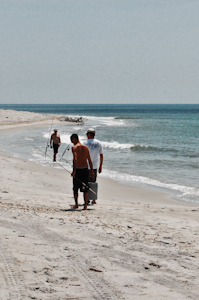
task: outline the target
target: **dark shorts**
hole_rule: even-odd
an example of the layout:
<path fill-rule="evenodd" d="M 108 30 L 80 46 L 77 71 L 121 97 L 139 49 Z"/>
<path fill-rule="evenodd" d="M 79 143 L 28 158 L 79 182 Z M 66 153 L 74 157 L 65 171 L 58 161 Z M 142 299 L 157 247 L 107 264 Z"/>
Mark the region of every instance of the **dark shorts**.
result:
<path fill-rule="evenodd" d="M 93 169 L 94 175 L 94 177 L 91 177 L 91 173 L 89 169 L 89 177 L 88 181 L 91 182 L 96 182 L 97 176 L 97 169 Z"/>
<path fill-rule="evenodd" d="M 53 142 L 53 145 L 54 153 L 58 153 L 58 144 L 54 144 Z"/>
<path fill-rule="evenodd" d="M 88 192 L 88 184 L 89 170 L 86 168 L 82 168 L 84 169 L 76 169 L 75 179 L 74 177 L 73 180 L 73 187 L 74 195 L 78 195 L 78 190 L 80 189 L 81 192 Z M 81 184 L 84 183 L 85 185 Z"/>

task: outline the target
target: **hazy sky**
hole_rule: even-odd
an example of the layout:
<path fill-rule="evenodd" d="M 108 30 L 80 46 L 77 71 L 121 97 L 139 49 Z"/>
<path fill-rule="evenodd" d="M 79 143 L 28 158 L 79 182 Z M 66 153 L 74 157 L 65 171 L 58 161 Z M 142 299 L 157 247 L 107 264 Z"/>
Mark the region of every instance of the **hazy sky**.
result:
<path fill-rule="evenodd" d="M 0 103 L 127 103 L 199 103 L 199 0 L 193 0 L 34 0 L 0 0 Z"/>

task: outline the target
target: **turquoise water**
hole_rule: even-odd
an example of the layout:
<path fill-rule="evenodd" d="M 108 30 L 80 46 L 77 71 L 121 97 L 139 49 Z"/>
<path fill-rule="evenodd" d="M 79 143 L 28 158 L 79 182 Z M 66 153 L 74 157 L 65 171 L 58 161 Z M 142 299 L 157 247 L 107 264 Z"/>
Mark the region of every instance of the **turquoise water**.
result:
<path fill-rule="evenodd" d="M 80 126 L 73 124 L 66 126 L 63 125 L 58 127 L 62 140 L 62 144 L 59 152 L 60 156 L 69 144 L 69 151 L 66 151 L 64 158 L 71 163 L 72 158 L 70 148 L 70 142 L 69 138 L 72 132 L 78 132 L 79 136 L 82 141 L 86 138 L 85 132 L 88 127 L 94 127 L 96 130 L 96 138 L 102 142 L 104 149 L 104 166 L 102 176 L 108 177 L 119 181 L 128 185 L 134 185 L 159 190 L 165 190 L 171 192 L 178 200 L 199 203 L 199 188 L 198 179 L 199 157 L 198 137 L 199 135 L 199 105 L 84 105 L 0 105 L 1 108 L 32 111 L 36 112 L 62 115 L 81 116 L 86 120 L 84 125 Z M 39 147 L 44 152 L 49 136 L 49 128 L 15 133 L 4 137 L 5 143 L 0 149 L 18 157 L 23 157 L 44 164 L 51 164 L 51 159 L 45 161 L 43 153 L 33 146 Z M 61 162 L 70 169 L 70 165 L 65 161 Z M 48 154 L 51 155 L 51 150 L 48 150 Z"/>

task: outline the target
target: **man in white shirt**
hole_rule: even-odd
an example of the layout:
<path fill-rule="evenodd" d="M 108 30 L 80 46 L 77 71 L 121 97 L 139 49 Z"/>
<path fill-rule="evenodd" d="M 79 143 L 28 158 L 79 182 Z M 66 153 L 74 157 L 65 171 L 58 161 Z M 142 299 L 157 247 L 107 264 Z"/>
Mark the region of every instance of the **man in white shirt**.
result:
<path fill-rule="evenodd" d="M 93 167 L 94 177 L 90 176 L 89 177 L 89 182 L 96 182 L 97 174 L 97 169 L 100 174 L 102 172 L 103 156 L 103 148 L 100 142 L 96 139 L 95 138 L 95 131 L 93 128 L 89 128 L 86 133 L 87 135 L 87 141 L 84 142 L 84 145 L 88 147 L 92 163 L 93 163 Z M 91 203 L 96 204 L 96 202 L 94 199 Z"/>

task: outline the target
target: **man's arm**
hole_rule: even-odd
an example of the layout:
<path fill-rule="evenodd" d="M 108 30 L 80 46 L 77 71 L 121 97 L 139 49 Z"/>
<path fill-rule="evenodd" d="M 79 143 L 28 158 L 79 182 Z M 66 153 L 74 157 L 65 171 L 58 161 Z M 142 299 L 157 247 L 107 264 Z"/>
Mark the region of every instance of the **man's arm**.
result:
<path fill-rule="evenodd" d="M 90 155 L 89 150 L 87 151 L 88 155 L 87 159 L 90 167 L 91 173 L 91 177 L 94 177 L 93 166 Z M 87 149 L 88 149 L 88 148 L 87 147 Z"/>
<path fill-rule="evenodd" d="M 103 154 L 100 154 L 100 159 L 99 172 L 100 174 L 102 171 L 103 157 Z"/>
<path fill-rule="evenodd" d="M 72 147 L 73 159 L 73 171 L 71 175 L 73 177 L 75 177 L 76 171 L 76 154 L 73 148 Z"/>

